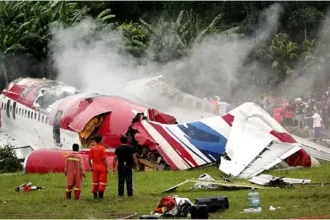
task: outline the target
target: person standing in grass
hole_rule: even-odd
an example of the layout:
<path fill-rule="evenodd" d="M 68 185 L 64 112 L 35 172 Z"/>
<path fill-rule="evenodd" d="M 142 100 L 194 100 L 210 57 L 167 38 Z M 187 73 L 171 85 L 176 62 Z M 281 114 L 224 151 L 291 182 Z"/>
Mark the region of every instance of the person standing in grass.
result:
<path fill-rule="evenodd" d="M 133 195 L 133 175 L 132 171 L 133 167 L 133 162 L 135 163 L 135 167 L 137 171 L 139 171 L 139 167 L 134 147 L 131 146 L 127 144 L 127 138 L 124 134 L 120 139 L 122 145 L 115 149 L 115 154 L 113 162 L 113 172 L 115 172 L 116 165 L 118 159 L 118 199 L 121 199 L 124 195 L 124 187 L 126 181 L 127 191 L 127 195 L 130 197 L 134 196 Z"/>
<path fill-rule="evenodd" d="M 75 187 L 74 192 L 75 200 L 79 200 L 80 198 L 82 179 L 83 177 L 86 178 L 84 165 L 81 157 L 78 152 L 79 150 L 79 145 L 77 144 L 73 144 L 72 148 L 73 152 L 69 154 L 66 160 L 65 169 L 65 174 L 67 177 L 67 182 L 66 199 L 71 199 L 71 195 L 73 187 Z"/>
<path fill-rule="evenodd" d="M 95 199 L 100 198 L 98 199 L 103 199 L 108 179 L 107 174 L 108 176 L 108 171 L 106 157 L 107 157 L 106 153 L 106 149 L 104 145 L 102 143 L 101 145 L 102 137 L 98 135 L 95 138 L 95 142 L 96 142 L 92 147 L 89 152 L 89 164 L 91 168 L 93 181 L 93 185 L 92 190 L 94 200 Z"/>
<path fill-rule="evenodd" d="M 316 141 L 320 138 L 321 134 L 322 122 L 322 117 L 319 115 L 317 110 L 313 110 L 313 114 L 314 113 L 312 117 L 305 117 L 308 118 L 312 118 L 313 120 L 314 136 L 314 142 L 318 142 Z"/>

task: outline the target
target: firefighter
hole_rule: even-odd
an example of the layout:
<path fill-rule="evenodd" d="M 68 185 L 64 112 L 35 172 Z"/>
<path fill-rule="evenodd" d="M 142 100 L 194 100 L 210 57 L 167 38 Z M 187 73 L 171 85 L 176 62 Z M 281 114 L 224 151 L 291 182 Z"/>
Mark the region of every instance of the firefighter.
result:
<path fill-rule="evenodd" d="M 120 139 L 122 145 L 117 148 L 116 147 L 113 163 L 113 172 L 115 172 L 115 168 L 118 159 L 118 199 L 121 199 L 124 195 L 124 185 L 126 180 L 127 191 L 127 195 L 130 197 L 133 196 L 133 173 L 132 175 L 133 162 L 135 163 L 135 167 L 138 172 L 139 170 L 139 165 L 137 160 L 135 148 L 127 144 L 128 140 L 127 141 L 127 136 L 123 135 Z"/>
<path fill-rule="evenodd" d="M 82 180 L 83 177 L 86 178 L 86 176 L 83 162 L 81 157 L 78 153 L 79 149 L 79 145 L 77 144 L 73 144 L 72 147 L 73 152 L 67 156 L 65 168 L 65 174 L 67 177 L 67 186 L 66 197 L 67 199 L 71 199 L 71 193 L 74 186 L 74 196 L 76 200 L 80 199 L 81 188 Z"/>
<path fill-rule="evenodd" d="M 101 144 L 102 139 L 103 138 L 99 135 L 95 137 L 95 143 L 90 150 L 89 159 L 89 164 L 91 168 L 92 173 L 93 183 L 92 191 L 94 199 L 98 199 L 96 198 L 103 199 L 106 185 L 107 185 L 107 177 L 108 171 L 107 167 L 106 154 L 106 150 L 105 146 Z"/>

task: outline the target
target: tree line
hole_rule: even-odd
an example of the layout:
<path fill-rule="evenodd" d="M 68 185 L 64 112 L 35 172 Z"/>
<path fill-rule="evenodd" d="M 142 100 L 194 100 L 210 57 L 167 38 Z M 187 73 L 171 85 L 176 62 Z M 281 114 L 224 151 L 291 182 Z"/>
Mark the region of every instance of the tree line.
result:
<path fill-rule="evenodd" d="M 52 25 L 60 23 L 67 27 L 72 26 L 89 16 L 95 19 L 101 27 L 108 27 L 122 31 L 124 36 L 123 51 L 138 59 L 148 58 L 157 63 L 164 64 L 189 56 L 191 47 L 209 36 L 220 35 L 240 38 L 248 36 L 253 38 L 262 11 L 275 3 L 273 2 L 174 2 L 73 2 L 52 1 L 48 2 L 24 1 L 6 1 L 0 3 L 0 84 L 1 90 L 10 81 L 20 76 L 43 77 L 54 79 L 57 74 L 49 58 L 51 54 L 49 48 L 52 38 L 50 31 Z M 254 92 L 273 91 L 279 86 L 289 88 L 298 80 L 307 80 L 313 78 L 314 87 L 326 86 L 326 82 L 330 79 L 326 70 L 329 64 L 326 36 L 321 39 L 318 36 L 320 26 L 326 17 L 329 2 L 279 2 L 285 10 L 281 15 L 277 31 L 268 39 L 259 41 L 256 47 L 249 54 L 239 68 L 241 82 L 235 85 L 233 91 L 238 89 L 248 82 L 253 82 Z M 176 82 L 176 86 L 188 92 L 198 95 L 211 95 L 216 93 L 214 88 L 226 85 L 219 83 L 207 88 L 191 77 L 185 77 L 184 81 Z M 261 64 L 255 74 L 247 74 L 245 69 L 256 61 Z M 318 74 L 317 81 L 309 74 Z M 219 74 L 227 74 L 223 71 L 219 70 Z M 319 50 L 321 44 L 322 51 Z"/>

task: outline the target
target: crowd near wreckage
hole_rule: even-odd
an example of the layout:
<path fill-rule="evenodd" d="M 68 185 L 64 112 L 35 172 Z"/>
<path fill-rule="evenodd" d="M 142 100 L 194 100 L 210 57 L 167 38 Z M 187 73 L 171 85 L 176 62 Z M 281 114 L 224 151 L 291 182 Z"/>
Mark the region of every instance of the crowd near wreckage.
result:
<path fill-rule="evenodd" d="M 18 158 L 22 160 L 25 172 L 32 173 L 64 172 L 65 159 L 70 151 L 73 143 L 79 143 L 82 148 L 80 152 L 84 161 L 85 167 L 88 168 L 88 152 L 93 142 L 93 138 L 97 133 L 103 137 L 103 143 L 107 148 L 107 157 L 109 169 L 111 169 L 115 148 L 120 145 L 120 135 L 127 134 L 138 153 L 138 159 L 142 168 L 186 170 L 212 164 L 220 163 L 219 168 L 224 173 L 235 177 L 247 179 L 258 175 L 264 171 L 276 167 L 306 167 L 319 166 L 317 159 L 330 160 L 330 150 L 325 147 L 304 139 L 289 134 L 279 123 L 260 107 L 253 103 L 245 103 L 226 113 L 184 123 L 178 122 L 175 117 L 156 109 L 143 106 L 121 97 L 98 94 L 82 93 L 72 87 L 61 82 L 46 79 L 20 78 L 8 84 L 2 92 L 0 97 L 1 107 L 1 131 L 0 136 L 1 146 L 9 145 L 13 146 Z"/>

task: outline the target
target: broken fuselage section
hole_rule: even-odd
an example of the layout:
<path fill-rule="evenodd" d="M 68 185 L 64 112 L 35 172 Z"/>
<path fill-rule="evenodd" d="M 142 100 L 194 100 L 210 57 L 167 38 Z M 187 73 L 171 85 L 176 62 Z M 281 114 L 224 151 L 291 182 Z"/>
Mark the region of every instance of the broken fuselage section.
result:
<path fill-rule="evenodd" d="M 210 164 L 220 162 L 220 170 L 229 175 L 241 178 L 250 178 L 259 174 L 276 166 L 305 167 L 318 166 L 319 164 L 315 158 L 319 158 L 318 154 L 308 153 L 310 148 L 315 146 L 304 145 L 298 142 L 273 118 L 259 106 L 253 103 L 245 103 L 224 115 L 180 124 L 164 124 L 148 120 L 143 114 L 137 115 L 133 122 L 131 127 L 135 130 L 134 135 L 135 141 L 141 145 L 147 147 L 150 152 L 157 152 L 165 163 L 172 169 L 179 170 L 191 169 Z M 322 153 L 322 159 L 326 158 L 330 161 L 330 152 L 329 150 Z M 321 145 L 318 148 L 324 150 Z"/>

